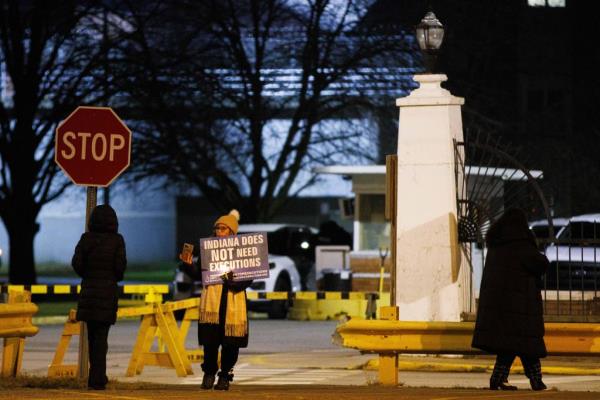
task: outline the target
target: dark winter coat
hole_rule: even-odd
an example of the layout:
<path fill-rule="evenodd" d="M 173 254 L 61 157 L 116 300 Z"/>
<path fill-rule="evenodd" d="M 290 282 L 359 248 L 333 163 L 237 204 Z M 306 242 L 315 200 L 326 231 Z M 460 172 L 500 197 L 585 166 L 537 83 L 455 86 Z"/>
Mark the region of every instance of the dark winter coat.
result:
<path fill-rule="evenodd" d="M 77 310 L 77 321 L 99 321 L 114 324 L 116 320 L 116 316 L 118 305 L 118 281 L 122 280 L 127 263 L 125 245 L 123 237 L 118 232 L 118 220 L 115 212 L 109 205 L 101 205 L 94 208 L 88 224 L 89 231 L 82 235 L 76 247 L 72 261 L 72 265 L 76 273 L 82 278 L 81 287 Z"/>
<path fill-rule="evenodd" d="M 199 345 L 216 346 L 224 344 L 241 348 L 247 348 L 249 336 L 249 328 L 245 336 L 241 337 L 233 337 L 225 336 L 225 326 L 227 303 L 227 295 L 228 291 L 237 292 L 244 291 L 251 285 L 252 281 L 233 282 L 225 281 L 223 285 L 223 289 L 221 295 L 219 310 L 219 324 L 198 323 L 198 339 Z M 191 278 L 198 281 L 202 280 L 201 273 L 201 268 L 199 264 L 188 265 L 184 263 L 180 263 L 179 268 L 187 274 Z M 246 320 L 248 319 L 246 314 Z"/>
<path fill-rule="evenodd" d="M 490 229 L 486 239 L 488 250 L 481 285 L 476 324 L 473 338 L 472 346 L 494 354 L 507 354 L 534 357 L 545 357 L 547 353 L 543 338 L 544 334 L 543 308 L 539 284 L 541 277 L 548 268 L 548 260 L 537 248 L 533 234 L 529 230 L 525 215 L 521 210 L 514 209 L 506 212 Z"/>

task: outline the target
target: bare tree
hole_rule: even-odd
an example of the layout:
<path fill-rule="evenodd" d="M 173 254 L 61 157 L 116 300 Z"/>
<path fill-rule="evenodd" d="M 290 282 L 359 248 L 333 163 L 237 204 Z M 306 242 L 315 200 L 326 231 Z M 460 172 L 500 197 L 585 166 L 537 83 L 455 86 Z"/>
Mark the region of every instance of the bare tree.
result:
<path fill-rule="evenodd" d="M 43 205 L 59 197 L 68 185 L 54 161 L 54 128 L 78 105 L 102 105 L 111 90 L 102 67 L 106 65 L 109 42 L 103 39 L 102 32 L 106 27 L 101 17 L 103 10 L 101 2 L 57 1 L 22 1 L 0 0 L 0 65 L 3 69 L 2 96 L 0 100 L 0 216 L 6 227 L 10 243 L 9 278 L 11 283 L 34 283 L 36 279 L 33 245 L 34 238 L 39 228 L 36 220 Z"/>
<path fill-rule="evenodd" d="M 131 56 L 141 64 L 131 102 L 146 112 L 144 122 L 136 128 L 135 167 L 138 179 L 158 175 L 167 176 L 170 182 L 194 187 L 220 209 L 241 208 L 245 221 L 268 220 L 285 204 L 286 199 L 315 182 L 309 167 L 343 159 L 349 162 L 359 156 L 375 159 L 380 155 L 369 152 L 368 142 L 376 141 L 376 132 L 365 122 L 384 92 L 388 95 L 396 85 L 401 86 L 400 67 L 412 67 L 411 48 L 400 31 L 394 36 L 384 36 L 360 24 L 371 2 L 361 0 L 329 1 L 263 0 L 189 1 L 181 0 L 159 11 L 155 20 L 144 18 L 146 26 L 137 25 L 139 45 Z M 162 39 L 159 26 L 167 26 L 172 35 Z"/>

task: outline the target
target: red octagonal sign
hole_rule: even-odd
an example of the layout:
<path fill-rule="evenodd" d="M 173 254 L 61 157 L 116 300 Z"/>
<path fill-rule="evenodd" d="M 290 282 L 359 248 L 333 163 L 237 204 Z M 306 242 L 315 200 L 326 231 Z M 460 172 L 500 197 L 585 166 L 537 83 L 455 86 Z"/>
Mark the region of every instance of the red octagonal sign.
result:
<path fill-rule="evenodd" d="M 80 106 L 56 127 L 55 146 L 55 161 L 65 173 L 75 184 L 89 186 L 107 186 L 123 172 L 130 164 L 131 142 L 131 132 L 110 107 L 90 107 Z"/>

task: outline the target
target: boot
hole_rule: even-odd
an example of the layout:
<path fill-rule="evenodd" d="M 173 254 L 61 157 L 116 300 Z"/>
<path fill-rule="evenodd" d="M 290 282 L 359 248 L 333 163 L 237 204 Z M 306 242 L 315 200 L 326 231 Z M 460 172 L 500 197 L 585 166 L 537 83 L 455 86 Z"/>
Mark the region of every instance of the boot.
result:
<path fill-rule="evenodd" d="M 530 383 L 532 390 L 537 391 L 545 390 L 548 388 L 547 387 L 540 378 L 532 378 L 534 379 L 530 379 Z"/>
<path fill-rule="evenodd" d="M 508 391 L 517 390 L 517 387 L 509 384 L 508 381 L 499 381 L 493 382 L 495 381 L 490 380 L 490 390 L 506 390 Z"/>
<path fill-rule="evenodd" d="M 539 359 L 530 359 L 526 358 L 524 361 L 522 357 L 524 371 L 526 376 L 529 378 L 531 387 L 533 391 L 539 391 L 547 389 L 547 386 L 543 383 L 542 378 L 542 371 L 541 364 Z"/>
<path fill-rule="evenodd" d="M 215 379 L 215 375 L 204 374 L 201 386 L 202 389 L 209 390 L 213 388 L 214 383 Z"/>
<path fill-rule="evenodd" d="M 219 377 L 217 383 L 214 387 L 215 390 L 220 390 L 227 391 L 229 388 L 229 377 L 226 375 L 219 375 Z"/>

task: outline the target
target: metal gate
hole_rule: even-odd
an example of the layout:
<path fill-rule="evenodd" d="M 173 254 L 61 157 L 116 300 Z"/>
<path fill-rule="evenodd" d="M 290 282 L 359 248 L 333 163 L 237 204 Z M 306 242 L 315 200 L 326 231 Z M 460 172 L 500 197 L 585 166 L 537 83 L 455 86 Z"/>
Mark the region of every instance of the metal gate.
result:
<path fill-rule="evenodd" d="M 488 229 L 508 208 L 519 207 L 525 211 L 530 221 L 537 221 L 547 226 L 548 238 L 538 238 L 540 251 L 545 253 L 551 262 L 549 271 L 544 277 L 542 294 L 544 301 L 544 310 L 547 320 L 561 320 L 588 321 L 600 316 L 600 303 L 597 295 L 600 290 L 600 215 L 597 221 L 582 221 L 578 226 L 571 220 L 572 230 L 568 226 L 560 231 L 556 231 L 546 198 L 538 181 L 543 179 L 542 172 L 527 169 L 518 149 L 502 144 L 500 139 L 482 134 L 466 135 L 466 141 L 454 143 L 458 235 L 471 272 L 469 286 L 470 300 L 465 318 L 472 319 L 475 313 L 480 281 L 486 254 L 485 239 Z M 556 232 L 560 232 L 560 238 L 555 237 Z"/>

